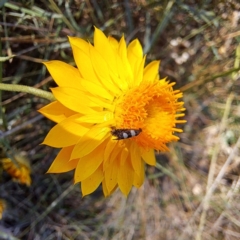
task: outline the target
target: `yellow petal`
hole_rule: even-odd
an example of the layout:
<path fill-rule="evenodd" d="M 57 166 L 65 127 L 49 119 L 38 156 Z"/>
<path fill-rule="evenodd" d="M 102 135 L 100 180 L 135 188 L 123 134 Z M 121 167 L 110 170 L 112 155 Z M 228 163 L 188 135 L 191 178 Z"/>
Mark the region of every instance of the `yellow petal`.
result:
<path fill-rule="evenodd" d="M 115 81 L 114 83 L 115 78 L 110 78 L 110 73 L 109 68 L 105 60 L 104 59 L 94 47 L 90 45 L 89 47 L 91 59 L 92 61 L 92 65 L 98 77 L 101 81 L 103 86 L 104 86 L 110 91 L 113 93 L 120 94 L 121 92 L 118 85 Z M 117 78 L 117 75 L 116 76 Z"/>
<path fill-rule="evenodd" d="M 143 161 L 141 161 L 141 169 L 140 174 L 137 174 L 135 171 L 134 176 L 133 185 L 138 188 L 141 187 L 144 181 L 145 175 L 145 165 Z"/>
<path fill-rule="evenodd" d="M 135 60 L 139 60 L 141 61 L 143 57 L 143 52 L 142 47 L 138 39 L 135 39 L 135 40 L 131 42 L 128 46 L 127 51 L 127 55 L 130 63 L 137 61 Z"/>
<path fill-rule="evenodd" d="M 112 73 L 117 73 L 117 66 L 115 54 L 112 47 L 111 46 L 108 39 L 102 31 L 95 27 L 94 36 L 94 46 L 104 59 Z"/>
<path fill-rule="evenodd" d="M 58 173 L 67 172 L 72 170 L 76 168 L 77 164 L 79 159 L 74 159 L 76 160 L 69 161 L 70 159 L 71 154 L 73 147 L 74 146 L 72 146 L 61 149 L 60 151 L 55 159 L 47 172 L 48 173 Z"/>
<path fill-rule="evenodd" d="M 119 165 L 117 160 L 115 159 L 114 158 L 108 166 L 104 173 L 105 178 L 105 182 L 106 186 L 108 192 L 110 192 L 114 189 L 117 184 L 117 180 Z"/>
<path fill-rule="evenodd" d="M 85 93 L 79 90 L 74 88 L 63 87 L 56 87 L 58 88 L 53 88 L 51 89 L 56 99 L 62 104 L 73 111 L 85 114 L 88 113 L 94 113 L 95 111 L 91 109 L 92 106 L 96 106 L 96 104 L 93 104 L 87 97 Z"/>
<path fill-rule="evenodd" d="M 143 150 L 142 154 L 141 155 L 144 161 L 148 164 L 154 166 L 156 165 L 156 161 L 155 154 L 153 149 L 152 149 L 148 151 L 147 150 Z"/>
<path fill-rule="evenodd" d="M 101 107 L 103 109 L 108 109 L 112 111 L 114 111 L 114 107 L 115 107 L 112 103 L 112 102 L 107 99 L 102 98 L 98 97 L 91 96 L 89 93 L 87 97 L 86 99 L 87 99 L 89 104 L 93 107 Z"/>
<path fill-rule="evenodd" d="M 98 187 L 102 181 L 103 180 L 103 176 L 102 165 L 100 165 L 96 171 L 89 177 L 81 182 L 82 197 L 89 194 L 95 191 Z"/>
<path fill-rule="evenodd" d="M 120 161 L 120 165 L 124 165 L 125 163 L 125 162 L 130 155 L 129 150 L 125 147 L 124 147 L 121 152 Z"/>
<path fill-rule="evenodd" d="M 98 112 L 94 114 L 90 114 L 83 116 L 79 117 L 77 120 L 79 123 L 83 122 L 88 123 L 92 123 L 97 124 L 95 123 L 100 123 L 111 120 L 112 118 L 113 120 L 113 112 L 107 111 L 101 111 L 103 112 Z"/>
<path fill-rule="evenodd" d="M 105 170 L 112 162 L 113 161 L 117 161 L 119 165 L 120 163 L 120 161 L 121 153 L 123 149 L 124 148 L 120 145 L 119 141 L 114 140 L 117 142 L 112 152 L 111 151 L 111 155 L 107 158 L 104 158 L 103 169 Z M 106 157 L 106 155 L 103 156 Z M 105 151 L 106 153 L 106 148 Z"/>
<path fill-rule="evenodd" d="M 114 54 L 117 54 L 118 53 L 119 43 L 116 39 L 110 36 L 108 36 L 108 40 L 110 45 L 114 52 Z"/>
<path fill-rule="evenodd" d="M 143 58 L 143 54 L 142 47 L 139 41 L 136 39 L 129 44 L 127 50 L 127 54 L 128 60 L 130 64 L 133 74 L 134 84 L 137 85 L 142 81 L 143 75 L 144 62 L 146 62 L 142 60 L 146 58 Z"/>
<path fill-rule="evenodd" d="M 111 94 L 110 91 L 107 90 L 98 84 L 98 85 L 95 83 L 85 80 L 81 82 L 81 84 L 84 88 L 84 89 L 90 93 L 94 96 L 99 96 L 97 97 L 105 98 L 111 101 L 113 101 L 115 96 L 113 95 L 115 94 Z"/>
<path fill-rule="evenodd" d="M 89 43 L 88 43 L 82 39 L 73 37 L 69 37 L 69 39 L 73 52 L 75 62 L 82 77 L 86 80 L 88 80 L 96 83 L 99 81 L 95 72 L 94 71 L 91 60 L 89 50 Z"/>
<path fill-rule="evenodd" d="M 111 192 L 108 191 L 106 187 L 105 179 L 103 179 L 102 186 L 103 192 L 105 197 L 106 197 L 112 194 L 117 188 L 117 183 L 116 185 Z"/>
<path fill-rule="evenodd" d="M 79 140 L 89 129 L 73 121 L 80 116 L 77 114 L 66 119 L 53 127 L 48 134 L 44 140 L 43 144 L 58 148 L 67 147 L 76 144 Z"/>
<path fill-rule="evenodd" d="M 71 46 L 73 45 L 77 47 L 87 54 L 90 52 L 88 52 L 89 50 L 89 42 L 77 37 L 70 37 L 69 35 L 68 39 L 69 37 L 69 41 Z"/>
<path fill-rule="evenodd" d="M 138 146 L 134 143 L 133 143 L 131 147 L 131 152 L 130 150 L 131 156 L 131 162 L 135 173 L 137 173 L 140 177 L 141 172 L 142 162 L 140 150 Z"/>
<path fill-rule="evenodd" d="M 44 62 L 44 64 L 47 68 L 57 85 L 63 87 L 72 87 L 81 89 L 81 83 L 80 85 L 81 79 L 81 77 L 78 69 L 70 65 L 63 62 L 54 60 L 55 61 Z"/>
<path fill-rule="evenodd" d="M 125 39 L 122 37 L 120 41 L 119 46 L 117 58 L 118 73 L 119 73 L 120 80 L 118 83 L 120 86 L 122 90 L 127 90 L 129 86 L 134 81 L 133 76 L 132 70 L 128 61 L 127 55 L 127 51 Z"/>
<path fill-rule="evenodd" d="M 77 113 L 67 108 L 57 101 L 55 101 L 47 105 L 39 110 L 38 111 L 46 117 L 51 120 L 57 123 L 58 123 L 64 120 L 68 117 Z"/>
<path fill-rule="evenodd" d="M 102 183 L 102 187 L 105 198 L 106 197 L 110 195 L 109 191 L 107 189 L 105 179 L 103 179 Z"/>
<path fill-rule="evenodd" d="M 99 125 L 97 125 L 93 127 L 79 139 L 78 143 L 75 146 L 72 153 L 71 158 L 72 159 L 81 158 L 89 154 L 90 153 L 100 145 L 102 144 L 105 139 L 109 137 L 109 128 L 107 127 L 99 127 Z"/>
<path fill-rule="evenodd" d="M 139 65 L 139 70 L 140 71 L 136 72 L 137 76 L 135 74 L 134 78 L 136 78 L 135 85 L 135 86 L 140 84 L 143 80 L 144 68 L 146 56 L 145 55 L 142 59 L 142 60 Z"/>
<path fill-rule="evenodd" d="M 154 82 L 154 80 L 156 80 L 160 78 L 159 74 L 160 62 L 161 61 L 153 61 L 147 65 L 144 70 L 143 77 L 143 81 Z"/>
<path fill-rule="evenodd" d="M 109 141 L 107 143 L 104 153 L 104 160 L 103 169 L 105 172 L 105 169 L 109 166 L 110 162 L 110 155 L 114 152 L 115 148 L 116 146 L 117 148 L 118 141 L 114 140 L 110 137 Z"/>
<path fill-rule="evenodd" d="M 123 194 L 126 196 L 128 195 L 132 187 L 133 183 L 134 173 L 130 163 L 130 159 L 127 159 L 124 166 L 120 166 L 118 170 L 118 185 Z"/>
<path fill-rule="evenodd" d="M 74 177 L 74 181 L 75 183 L 80 182 L 86 179 L 92 175 L 102 163 L 103 161 L 104 144 L 100 145 L 96 148 L 89 154 L 79 159 L 79 161 L 75 171 Z"/>

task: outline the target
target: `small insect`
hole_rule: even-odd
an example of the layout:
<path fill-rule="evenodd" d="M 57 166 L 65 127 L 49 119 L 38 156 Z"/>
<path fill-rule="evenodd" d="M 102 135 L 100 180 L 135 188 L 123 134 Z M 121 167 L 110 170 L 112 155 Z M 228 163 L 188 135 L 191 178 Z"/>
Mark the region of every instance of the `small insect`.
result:
<path fill-rule="evenodd" d="M 114 129 L 111 131 L 112 135 L 116 137 L 115 141 L 116 140 L 121 140 L 134 137 L 138 136 L 142 131 L 142 129 L 140 128 L 138 129 Z"/>

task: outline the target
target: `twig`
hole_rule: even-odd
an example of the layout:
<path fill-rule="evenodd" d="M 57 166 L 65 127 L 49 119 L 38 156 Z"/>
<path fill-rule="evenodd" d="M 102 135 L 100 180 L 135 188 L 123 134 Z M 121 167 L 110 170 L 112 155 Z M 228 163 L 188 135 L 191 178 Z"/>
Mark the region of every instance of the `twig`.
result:
<path fill-rule="evenodd" d="M 33 123 L 38 121 L 43 118 L 45 118 L 42 115 L 38 114 L 37 116 L 27 121 L 22 123 L 22 124 L 15 127 L 10 130 L 9 130 L 5 132 L 3 134 L 1 130 L 0 133 L 0 141 L 4 139 L 5 137 L 10 135 L 18 131 L 28 125 L 33 124 Z"/>
<path fill-rule="evenodd" d="M 240 146 L 240 137 L 239 137 L 231 153 L 224 164 L 217 176 L 201 203 L 196 210 L 191 218 L 187 224 L 187 226 L 183 229 L 182 233 L 178 239 L 185 239 L 184 236 L 187 231 L 188 231 L 191 224 L 197 215 L 201 210 L 205 201 L 209 198 L 216 189 L 218 185 L 223 177 L 225 173 L 227 168 L 231 163 L 233 159 L 237 153 L 237 151 Z"/>
<path fill-rule="evenodd" d="M 230 94 L 230 95 L 227 100 L 225 109 L 220 126 L 218 137 L 218 138 L 216 141 L 216 145 L 215 145 L 211 161 L 211 163 L 208 176 L 207 188 L 206 192 L 208 192 L 209 189 L 213 182 L 214 178 L 217 161 L 217 159 L 220 149 L 220 144 L 222 136 L 222 134 L 226 128 L 227 124 L 227 120 L 230 112 L 231 106 L 234 96 L 234 94 Z M 203 204 L 203 210 L 200 219 L 199 227 L 196 236 L 196 240 L 201 240 L 202 232 L 203 232 L 207 214 L 207 212 L 209 208 L 209 203 L 211 196 L 209 193 L 209 197 L 205 199 L 205 200 Z"/>
<path fill-rule="evenodd" d="M 51 212 L 65 197 L 74 189 L 75 185 L 70 185 L 56 200 L 55 198 L 55 202 L 54 200 L 50 205 L 36 220 L 31 223 L 31 227 L 33 228 L 35 226 Z M 29 231 L 29 229 L 24 230 L 21 234 L 21 238 L 22 237 L 28 233 Z"/>
<path fill-rule="evenodd" d="M 216 229 L 218 229 L 220 224 L 221 224 L 222 220 L 226 215 L 226 210 L 229 209 L 235 195 L 239 193 L 238 192 L 240 187 L 240 177 L 237 182 L 238 183 L 233 184 L 233 185 L 229 191 L 226 197 L 226 201 L 228 201 L 226 207 L 225 211 L 222 212 L 222 213 L 215 222 L 211 230 L 211 232 Z"/>

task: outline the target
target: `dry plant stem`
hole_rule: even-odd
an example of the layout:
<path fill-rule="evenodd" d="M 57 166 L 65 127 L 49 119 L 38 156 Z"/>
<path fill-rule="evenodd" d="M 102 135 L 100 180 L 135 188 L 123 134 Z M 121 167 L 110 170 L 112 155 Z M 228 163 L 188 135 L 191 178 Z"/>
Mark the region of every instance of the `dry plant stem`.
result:
<path fill-rule="evenodd" d="M 32 228 L 48 215 L 64 198 L 74 189 L 75 185 L 71 185 L 54 201 L 53 201 L 49 207 L 34 221 L 31 224 L 31 226 Z M 29 232 L 29 231 L 28 227 L 26 230 L 22 232 L 21 237 L 22 237 Z"/>
<path fill-rule="evenodd" d="M 16 240 L 20 240 L 20 239 L 10 235 L 10 234 L 7 233 L 0 230 L 0 235 L 1 239 Z"/>
<path fill-rule="evenodd" d="M 202 208 L 205 201 L 210 198 L 210 197 L 216 189 L 221 180 L 225 174 L 226 171 L 228 167 L 231 163 L 236 154 L 237 154 L 238 148 L 240 148 L 240 137 L 239 137 L 234 148 L 224 164 L 221 169 L 216 178 L 211 186 L 209 190 L 206 194 L 200 205 L 198 207 L 189 221 L 185 229 L 183 229 L 181 236 L 177 239 L 185 239 L 184 236 L 187 231 L 189 231 L 191 224 L 195 218 Z"/>
<path fill-rule="evenodd" d="M 180 88 L 180 91 L 184 92 L 190 89 L 199 85 L 206 84 L 208 82 L 212 81 L 217 78 L 230 75 L 231 74 L 238 72 L 240 69 L 240 68 L 234 68 L 229 70 L 228 70 L 210 77 L 210 78 L 205 79 L 204 77 L 204 79 L 200 79 L 189 83 Z"/>
<path fill-rule="evenodd" d="M 21 129 L 42 119 L 43 118 L 44 118 L 43 116 L 39 114 L 40 115 L 35 116 L 37 117 L 32 118 L 27 121 L 23 122 L 22 124 L 18 125 L 15 127 L 9 130 L 7 130 L 4 132 L 0 131 L 0 142 L 4 140 L 4 138 L 5 138 L 10 135 L 14 133 L 15 133 Z"/>
<path fill-rule="evenodd" d="M 225 212 L 224 215 L 225 217 L 229 219 L 232 223 L 239 227 L 240 227 L 240 221 L 234 217 L 229 214 L 230 213 Z"/>
<path fill-rule="evenodd" d="M 2 125 L 4 129 L 7 129 L 7 125 L 6 120 L 4 113 L 2 102 L 2 93 L 0 90 L 0 118 L 2 121 Z M 2 69 L 3 70 L 2 66 L 2 62 L 0 62 L 0 82 L 1 84 L 3 80 L 2 77 L 2 71 L 3 73 Z M 0 37 L 0 56 L 2 56 L 2 42 Z"/>
<path fill-rule="evenodd" d="M 0 83 L 0 90 L 10 91 L 23 92 L 32 94 L 39 97 L 44 98 L 50 101 L 54 101 L 55 99 L 52 93 L 42 90 L 32 87 L 22 85 L 14 84 L 8 84 Z"/>
<path fill-rule="evenodd" d="M 219 217 L 214 224 L 213 229 L 212 227 L 211 232 L 213 232 L 213 230 L 217 230 L 221 224 L 222 220 L 226 215 L 226 211 L 229 207 L 230 208 L 232 202 L 234 198 L 234 196 L 236 196 L 237 195 L 240 188 L 240 176 L 237 182 L 238 183 L 233 183 L 233 185 L 229 192 L 228 193 L 226 197 L 226 203 L 227 201 L 226 208 Z"/>
<path fill-rule="evenodd" d="M 58 6 L 53 0 L 49 0 L 50 3 L 54 10 L 62 17 L 63 21 L 69 28 L 71 30 L 74 32 L 75 30 L 72 25 L 65 16 L 63 12 L 62 14 L 62 12 Z"/>
<path fill-rule="evenodd" d="M 172 15 L 172 13 L 171 12 L 175 3 L 175 1 L 167 1 L 167 2 L 166 6 L 164 10 L 164 14 L 155 31 L 150 41 L 149 40 L 147 45 L 146 43 L 144 50 L 144 54 L 147 54 L 153 46 L 158 38 L 160 34 L 166 26 Z"/>
<path fill-rule="evenodd" d="M 213 153 L 211 161 L 210 169 L 209 170 L 207 186 L 206 192 L 209 192 L 209 190 L 212 185 L 214 178 L 217 160 L 218 154 L 219 153 L 221 144 L 220 144 L 223 131 L 226 129 L 227 125 L 227 120 L 229 116 L 230 111 L 232 102 L 234 97 L 234 94 L 230 94 L 227 100 L 225 109 L 223 117 L 221 122 L 217 140 L 216 143 Z M 196 240 L 201 240 L 202 233 L 204 229 L 205 222 L 207 214 L 207 210 L 209 209 L 209 203 L 211 196 L 209 193 L 208 198 L 205 199 L 203 203 L 203 210 L 201 216 L 198 230 L 196 236 Z"/>
<path fill-rule="evenodd" d="M 236 55 L 234 63 L 234 68 L 239 68 L 240 64 L 240 45 L 239 43 L 236 49 Z M 238 78 L 239 74 L 238 72 L 234 72 L 233 74 L 232 72 L 232 77 L 235 82 Z"/>
<path fill-rule="evenodd" d="M 146 232 L 147 224 L 147 217 L 146 213 L 147 211 L 144 198 L 144 190 L 142 187 L 140 190 L 139 196 L 139 200 L 142 202 L 140 203 L 142 206 L 142 210 L 140 211 L 141 223 L 141 231 L 142 237 L 143 235 L 145 240 L 147 236 Z"/>

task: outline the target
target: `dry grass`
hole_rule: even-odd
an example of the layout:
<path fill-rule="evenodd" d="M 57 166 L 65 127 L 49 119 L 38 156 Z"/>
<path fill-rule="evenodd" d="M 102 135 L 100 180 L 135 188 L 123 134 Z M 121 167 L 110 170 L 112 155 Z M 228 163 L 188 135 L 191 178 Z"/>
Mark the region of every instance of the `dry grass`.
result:
<path fill-rule="evenodd" d="M 24 151 L 31 161 L 33 182 L 30 188 L 12 182 L 8 175 L 3 173 L 0 180 L 0 197 L 6 200 L 8 206 L 0 223 L 0 239 L 42 239 L 46 240 L 57 239 L 143 239 L 152 240 L 165 239 L 169 240 L 182 239 L 240 239 L 240 200 L 239 187 L 240 159 L 239 155 L 240 83 L 239 77 L 240 61 L 240 6 L 237 0 L 225 1 L 162 1 L 158 0 L 104 1 L 57 0 L 39 1 L 7 1 L 0 9 L 1 16 L 0 29 L 2 45 L 2 56 L 17 55 L 12 59 L 3 63 L 2 75 L 4 83 L 18 83 L 45 89 L 55 85 L 40 62 L 44 60 L 56 59 L 74 63 L 66 35 L 77 36 L 92 40 L 93 25 L 118 38 L 124 33 L 128 41 L 138 37 L 148 55 L 148 60 L 161 59 L 161 77 L 167 76 L 184 91 L 187 124 L 181 136 L 181 141 L 170 146 L 171 152 L 157 156 L 158 163 L 156 168 L 147 167 L 146 172 L 147 180 L 140 190 L 133 189 L 127 200 L 118 192 L 105 200 L 100 189 L 90 196 L 82 198 L 78 185 L 72 186 L 72 173 L 57 175 L 46 175 L 45 173 L 57 153 L 55 149 L 39 145 L 53 124 L 36 113 L 48 101 L 25 94 L 2 92 L 0 136 L 3 156 Z"/>

